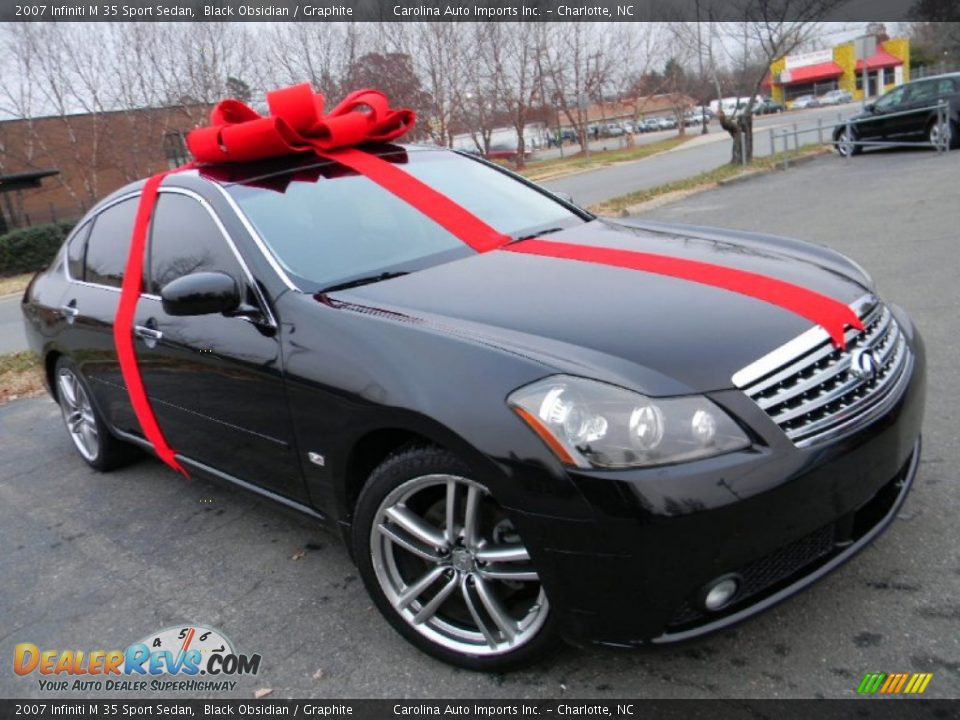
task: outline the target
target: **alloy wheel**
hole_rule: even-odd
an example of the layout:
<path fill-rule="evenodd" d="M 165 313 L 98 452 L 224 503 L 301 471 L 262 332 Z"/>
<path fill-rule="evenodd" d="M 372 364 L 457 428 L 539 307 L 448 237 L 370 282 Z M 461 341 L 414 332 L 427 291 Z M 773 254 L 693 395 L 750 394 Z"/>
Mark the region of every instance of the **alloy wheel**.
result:
<path fill-rule="evenodd" d="M 935 121 L 930 127 L 928 135 L 928 139 L 931 145 L 938 149 L 949 146 L 951 141 L 951 131 L 949 125 Z"/>
<path fill-rule="evenodd" d="M 836 144 L 837 151 L 841 156 L 846 157 L 850 155 L 855 147 L 852 143 L 851 133 L 846 128 L 839 133 Z"/>
<path fill-rule="evenodd" d="M 59 400 L 64 421 L 76 448 L 87 461 L 95 460 L 99 451 L 100 443 L 96 420 L 92 405 L 85 389 L 75 374 L 69 369 L 64 368 L 59 371 L 57 380 Z"/>
<path fill-rule="evenodd" d="M 374 570 L 382 591 L 401 618 L 427 639 L 449 650 L 470 655 L 496 655 L 514 651 L 534 638 L 547 620 L 549 604 L 528 553 L 513 525 L 485 487 L 464 477 L 443 474 L 415 477 L 393 490 L 380 504 L 369 537 Z"/>

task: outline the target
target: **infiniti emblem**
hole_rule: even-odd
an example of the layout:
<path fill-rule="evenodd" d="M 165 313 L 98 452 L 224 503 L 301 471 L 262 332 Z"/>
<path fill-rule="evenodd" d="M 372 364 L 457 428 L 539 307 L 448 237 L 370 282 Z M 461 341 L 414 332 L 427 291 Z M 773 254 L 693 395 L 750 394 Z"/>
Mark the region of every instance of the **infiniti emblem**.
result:
<path fill-rule="evenodd" d="M 865 348 L 859 348 L 854 350 L 851 354 L 850 372 L 856 377 L 862 380 L 871 380 L 876 377 L 879 366 L 879 362 L 877 357 L 871 349 Z"/>

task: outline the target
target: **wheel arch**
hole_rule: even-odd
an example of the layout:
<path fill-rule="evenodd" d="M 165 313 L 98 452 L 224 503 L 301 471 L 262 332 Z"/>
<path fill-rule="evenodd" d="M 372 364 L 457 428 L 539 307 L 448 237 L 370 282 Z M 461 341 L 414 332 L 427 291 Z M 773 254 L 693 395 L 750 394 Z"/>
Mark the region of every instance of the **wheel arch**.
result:
<path fill-rule="evenodd" d="M 412 446 L 433 446 L 447 450 L 459 458 L 475 472 L 478 480 L 488 485 L 496 486 L 500 473 L 494 461 L 453 431 L 425 417 L 419 417 L 368 429 L 353 442 L 344 459 L 339 490 L 340 502 L 339 513 L 341 521 L 347 524 L 351 523 L 358 498 L 372 471 L 391 455 Z"/>
<path fill-rule="evenodd" d="M 50 350 L 44 357 L 43 361 L 44 367 L 44 375 L 47 385 L 48 391 L 56 403 L 59 402 L 55 373 L 57 361 L 64 354 L 57 350 Z"/>

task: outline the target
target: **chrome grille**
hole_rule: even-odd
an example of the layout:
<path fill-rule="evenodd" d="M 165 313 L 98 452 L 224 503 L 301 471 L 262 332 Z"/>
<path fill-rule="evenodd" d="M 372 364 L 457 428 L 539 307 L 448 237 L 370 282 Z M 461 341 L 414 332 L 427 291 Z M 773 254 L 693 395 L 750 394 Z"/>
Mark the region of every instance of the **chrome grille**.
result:
<path fill-rule="evenodd" d="M 901 388 L 909 378 L 912 358 L 903 333 L 889 309 L 870 295 L 853 304 L 864 324 L 864 331 L 847 330 L 847 348 L 844 352 L 835 347 L 822 329 L 816 327 L 735 374 L 732 381 L 765 411 L 797 446 L 804 447 L 875 419 L 900 395 Z M 851 372 L 851 357 L 859 349 L 871 350 L 876 360 L 876 375 L 863 379 Z"/>

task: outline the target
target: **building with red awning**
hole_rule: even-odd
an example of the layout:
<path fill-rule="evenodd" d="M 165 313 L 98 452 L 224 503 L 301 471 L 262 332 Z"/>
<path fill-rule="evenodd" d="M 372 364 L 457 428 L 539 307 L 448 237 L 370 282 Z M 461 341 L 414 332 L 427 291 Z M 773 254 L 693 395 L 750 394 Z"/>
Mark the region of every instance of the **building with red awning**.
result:
<path fill-rule="evenodd" d="M 891 38 L 878 33 L 875 52 L 864 60 L 857 60 L 853 41 L 842 43 L 830 48 L 782 57 L 773 62 L 763 85 L 770 93 L 773 100 L 789 106 L 793 100 L 806 95 L 821 96 L 832 90 L 845 90 L 856 100 L 879 96 L 892 88 L 909 80 L 909 38 Z"/>

